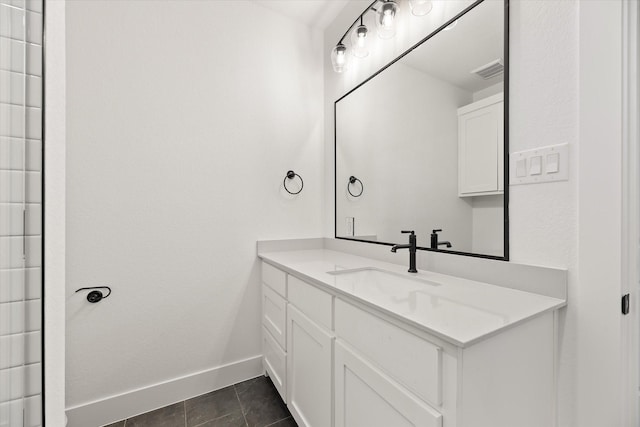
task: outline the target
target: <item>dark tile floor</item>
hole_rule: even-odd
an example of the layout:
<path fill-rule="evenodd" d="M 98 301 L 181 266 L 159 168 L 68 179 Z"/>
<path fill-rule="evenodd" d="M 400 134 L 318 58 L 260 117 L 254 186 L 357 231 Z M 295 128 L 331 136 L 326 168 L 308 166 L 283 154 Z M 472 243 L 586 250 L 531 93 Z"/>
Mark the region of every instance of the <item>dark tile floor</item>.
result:
<path fill-rule="evenodd" d="M 112 424 L 105 427 L 298 427 L 269 378 L 261 376 L 256 378 L 181 402 L 171 405 Z"/>

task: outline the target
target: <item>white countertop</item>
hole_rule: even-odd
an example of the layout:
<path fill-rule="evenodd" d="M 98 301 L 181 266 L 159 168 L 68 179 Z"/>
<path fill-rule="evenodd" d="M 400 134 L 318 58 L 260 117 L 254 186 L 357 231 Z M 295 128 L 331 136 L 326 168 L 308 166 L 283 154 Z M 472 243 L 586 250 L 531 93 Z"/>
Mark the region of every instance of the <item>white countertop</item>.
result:
<path fill-rule="evenodd" d="M 367 305 L 423 330 L 457 346 L 465 347 L 495 334 L 504 329 L 546 312 L 566 306 L 565 300 L 427 271 L 420 271 L 416 274 L 407 273 L 407 267 L 340 252 L 323 249 L 275 252 L 262 252 L 257 255 L 268 263 L 312 284 Z M 352 280 L 343 275 L 333 275 L 328 272 L 369 267 L 396 273 L 412 280 L 406 281 L 396 281 L 392 284 L 364 283 Z"/>

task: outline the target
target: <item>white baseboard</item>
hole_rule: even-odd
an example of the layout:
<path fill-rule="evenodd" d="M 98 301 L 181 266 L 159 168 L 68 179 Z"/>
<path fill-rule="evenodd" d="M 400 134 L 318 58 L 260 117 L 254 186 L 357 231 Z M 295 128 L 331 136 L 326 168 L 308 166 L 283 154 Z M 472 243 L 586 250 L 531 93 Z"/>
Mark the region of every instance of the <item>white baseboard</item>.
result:
<path fill-rule="evenodd" d="M 262 355 L 250 358 L 145 387 L 66 409 L 66 413 L 68 417 L 68 427 L 97 427 L 105 425 L 153 410 L 228 386 L 263 374 Z"/>

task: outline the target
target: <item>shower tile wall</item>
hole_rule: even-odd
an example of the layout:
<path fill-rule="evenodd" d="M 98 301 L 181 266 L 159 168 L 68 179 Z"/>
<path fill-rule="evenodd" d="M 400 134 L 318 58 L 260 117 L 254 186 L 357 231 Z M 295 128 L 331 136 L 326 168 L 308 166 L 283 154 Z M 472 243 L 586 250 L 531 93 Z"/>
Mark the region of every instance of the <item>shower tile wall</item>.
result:
<path fill-rule="evenodd" d="M 0 0 L 0 427 L 41 426 L 41 272 L 41 218 L 42 86 L 42 59 L 43 19 L 42 0 Z"/>

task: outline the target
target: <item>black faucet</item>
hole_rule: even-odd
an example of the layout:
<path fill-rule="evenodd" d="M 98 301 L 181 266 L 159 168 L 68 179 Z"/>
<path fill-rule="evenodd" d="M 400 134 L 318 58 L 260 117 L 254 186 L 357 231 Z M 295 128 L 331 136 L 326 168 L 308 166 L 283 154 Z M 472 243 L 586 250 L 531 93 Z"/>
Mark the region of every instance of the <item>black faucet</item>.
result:
<path fill-rule="evenodd" d="M 395 253 L 399 249 L 409 249 L 410 257 L 410 263 L 408 272 L 413 273 L 417 273 L 416 264 L 416 257 L 417 241 L 416 236 L 414 231 L 400 231 L 404 234 L 409 234 L 409 244 L 405 245 L 395 245 L 391 247 L 391 252 Z"/>
<path fill-rule="evenodd" d="M 431 243 L 430 248 L 433 249 L 438 249 L 438 247 L 442 245 L 446 245 L 447 249 L 452 247 L 451 242 L 447 241 L 438 242 L 438 232 L 442 232 L 442 229 L 434 229 L 433 231 L 432 229 L 431 239 Z"/>

